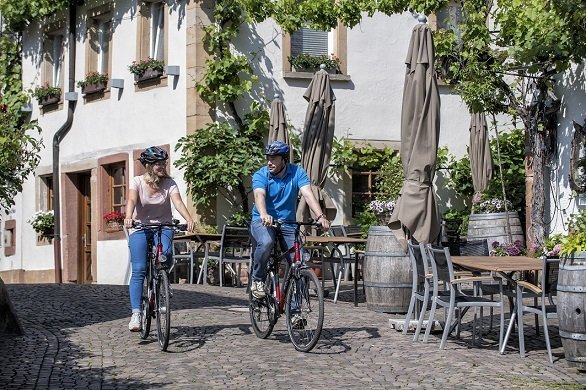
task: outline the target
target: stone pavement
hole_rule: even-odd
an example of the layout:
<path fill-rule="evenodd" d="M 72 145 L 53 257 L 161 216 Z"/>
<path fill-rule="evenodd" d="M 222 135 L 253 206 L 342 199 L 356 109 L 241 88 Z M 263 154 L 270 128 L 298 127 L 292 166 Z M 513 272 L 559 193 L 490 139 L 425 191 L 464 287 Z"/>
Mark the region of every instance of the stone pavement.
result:
<path fill-rule="evenodd" d="M 497 333 L 493 331 L 476 345 L 472 344 L 468 325 L 459 339 L 449 338 L 445 351 L 439 351 L 439 334 L 433 334 L 428 344 L 412 342 L 412 336 L 404 336 L 389 326 L 390 315 L 367 310 L 363 296 L 359 307 L 353 307 L 350 286 L 346 286 L 338 304 L 326 299 L 324 330 L 317 346 L 311 353 L 297 353 L 289 342 L 283 318 L 267 340 L 258 339 L 251 330 L 245 289 L 239 288 L 193 285 L 173 285 L 172 339 L 167 354 L 160 351 L 153 332 L 146 342 L 127 330 L 129 315 L 127 287 L 106 285 L 7 285 L 10 296 L 26 332 L 24 336 L 0 335 L 0 389 L 71 389 L 156 388 L 176 389 L 243 388 L 278 389 L 327 388 L 502 388 L 586 388 L 586 375 L 566 366 L 556 326 L 551 331 L 555 364 L 548 363 L 543 338 L 527 328 L 528 357 L 520 358 L 515 339 L 509 346 L 505 355 L 500 355 L 495 344 Z"/>

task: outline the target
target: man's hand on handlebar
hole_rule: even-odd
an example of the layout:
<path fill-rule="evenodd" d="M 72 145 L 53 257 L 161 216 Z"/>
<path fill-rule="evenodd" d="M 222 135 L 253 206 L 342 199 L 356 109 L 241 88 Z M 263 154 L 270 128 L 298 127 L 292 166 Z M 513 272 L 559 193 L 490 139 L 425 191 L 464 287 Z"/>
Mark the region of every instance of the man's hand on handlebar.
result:
<path fill-rule="evenodd" d="M 263 215 L 261 215 L 261 222 L 263 226 L 269 226 L 273 225 L 273 218 L 271 215 L 267 214 Z"/>

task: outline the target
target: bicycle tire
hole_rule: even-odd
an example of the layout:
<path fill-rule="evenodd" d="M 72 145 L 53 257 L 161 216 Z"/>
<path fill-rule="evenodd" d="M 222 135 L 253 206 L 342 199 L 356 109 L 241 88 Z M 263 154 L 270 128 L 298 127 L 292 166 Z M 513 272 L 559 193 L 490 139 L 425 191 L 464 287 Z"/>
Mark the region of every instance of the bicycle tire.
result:
<path fill-rule="evenodd" d="M 151 322 L 151 306 L 149 302 L 150 301 L 149 284 L 149 279 L 148 275 L 149 269 L 147 269 L 147 275 L 144 279 L 143 282 L 141 300 L 141 326 L 140 335 L 142 339 L 147 339 L 150 332 Z"/>
<path fill-rule="evenodd" d="M 287 322 L 287 327 L 290 339 L 296 350 L 303 352 L 307 352 L 314 348 L 320 337 L 322 329 L 324 317 L 324 303 L 323 292 L 320 282 L 315 273 L 308 269 L 300 269 L 297 275 L 293 275 L 288 286 L 285 304 L 285 311 Z"/>
<path fill-rule="evenodd" d="M 274 288 L 269 274 L 267 276 L 265 284 L 268 288 L 267 294 L 265 298 L 259 299 L 253 297 L 252 292 L 249 292 L 249 310 L 250 318 L 253 330 L 256 336 L 262 339 L 266 339 L 273 331 L 277 316 L 273 293 L 274 293 Z"/>
<path fill-rule="evenodd" d="M 164 270 L 160 270 L 157 275 L 158 281 L 156 285 L 156 309 L 157 337 L 161 350 L 166 351 L 169 343 L 170 329 L 170 318 L 171 314 L 170 301 L 170 296 L 168 276 Z"/>

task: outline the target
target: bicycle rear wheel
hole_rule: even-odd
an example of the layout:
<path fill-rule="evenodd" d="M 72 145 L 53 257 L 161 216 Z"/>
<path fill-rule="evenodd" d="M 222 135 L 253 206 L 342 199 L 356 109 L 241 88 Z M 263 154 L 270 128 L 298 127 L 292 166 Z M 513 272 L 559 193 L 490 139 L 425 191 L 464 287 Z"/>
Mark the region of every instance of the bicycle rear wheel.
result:
<path fill-rule="evenodd" d="M 148 272 L 151 271 L 147 269 L 147 275 L 143 281 L 142 293 L 141 302 L 141 328 L 140 335 L 142 339 L 146 339 L 150 332 L 152 311 L 152 307 L 150 303 L 150 298 L 152 295 L 149 290 L 149 281 Z"/>
<path fill-rule="evenodd" d="M 274 297 L 274 287 L 268 274 L 265 282 L 266 294 L 265 298 L 259 299 L 253 297 L 252 292 L 249 292 L 249 310 L 252 327 L 257 337 L 264 339 L 268 337 L 271 334 L 277 319 L 277 306 Z"/>
<path fill-rule="evenodd" d="M 157 336 L 160 347 L 162 351 L 166 351 L 169 343 L 170 327 L 170 317 L 171 313 L 170 302 L 170 288 L 167 274 L 165 270 L 160 270 L 157 275 L 158 281 L 156 289 L 157 294 L 156 299 L 157 306 L 156 309 Z"/>
<path fill-rule="evenodd" d="M 303 352 L 307 352 L 313 349 L 319 339 L 322 329 L 324 317 L 324 307 L 323 292 L 318 278 L 310 269 L 300 269 L 297 277 L 293 276 L 288 286 L 285 304 L 285 310 L 287 321 L 287 327 L 290 338 L 296 350 Z"/>

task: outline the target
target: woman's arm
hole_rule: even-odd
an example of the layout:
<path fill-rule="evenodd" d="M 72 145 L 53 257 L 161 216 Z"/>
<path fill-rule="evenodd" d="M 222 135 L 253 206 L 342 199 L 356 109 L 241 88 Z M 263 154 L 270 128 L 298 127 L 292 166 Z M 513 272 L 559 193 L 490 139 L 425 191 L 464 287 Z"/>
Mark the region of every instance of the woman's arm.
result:
<path fill-rule="evenodd" d="M 133 219 L 132 218 L 135 208 L 136 202 L 137 202 L 138 194 L 136 190 L 130 189 L 129 190 L 128 195 L 128 199 L 126 205 L 126 212 L 124 222 L 124 226 L 127 228 L 131 228 L 132 226 Z"/>
<path fill-rule="evenodd" d="M 176 192 L 171 195 L 171 199 L 175 208 L 185 220 L 187 224 L 187 230 L 191 232 L 194 230 L 195 225 L 193 220 L 186 206 L 183 201 L 181 196 L 179 192 Z"/>

